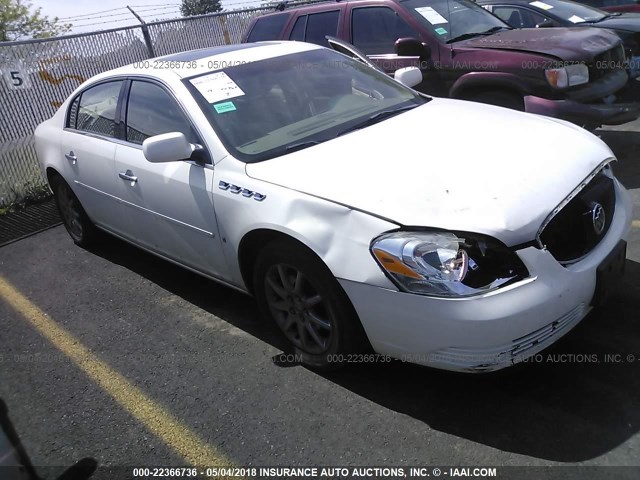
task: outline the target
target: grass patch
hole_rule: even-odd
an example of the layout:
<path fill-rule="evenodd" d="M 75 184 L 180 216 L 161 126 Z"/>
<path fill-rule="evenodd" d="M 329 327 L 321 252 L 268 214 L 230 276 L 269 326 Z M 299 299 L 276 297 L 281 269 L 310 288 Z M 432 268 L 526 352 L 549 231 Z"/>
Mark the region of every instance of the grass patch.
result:
<path fill-rule="evenodd" d="M 17 200 L 13 201 L 6 205 L 0 207 L 0 217 L 25 208 L 30 205 L 37 204 L 47 200 L 52 197 L 52 193 L 48 185 L 42 185 L 30 183 L 25 186 L 22 190 L 22 194 L 18 196 L 16 190 L 13 191 Z"/>

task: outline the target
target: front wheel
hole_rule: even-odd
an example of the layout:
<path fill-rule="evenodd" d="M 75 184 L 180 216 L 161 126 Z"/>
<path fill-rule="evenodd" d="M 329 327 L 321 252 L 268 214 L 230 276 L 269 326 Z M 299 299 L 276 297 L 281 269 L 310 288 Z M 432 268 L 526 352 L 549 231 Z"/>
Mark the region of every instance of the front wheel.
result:
<path fill-rule="evenodd" d="M 80 202 L 67 183 L 59 176 L 54 176 L 50 183 L 55 196 L 56 204 L 64 225 L 70 236 L 77 245 L 85 247 L 92 243 L 95 239 L 97 235 L 97 230 L 87 215 Z"/>
<path fill-rule="evenodd" d="M 293 242 L 274 242 L 266 247 L 259 256 L 254 275 L 255 294 L 261 311 L 264 316 L 273 320 L 294 348 L 296 354 L 300 356 L 304 365 L 317 369 L 329 370 L 341 367 L 347 354 L 364 351 L 366 343 L 365 336 L 354 309 L 346 295 L 327 267 L 313 254 L 302 246 Z"/>

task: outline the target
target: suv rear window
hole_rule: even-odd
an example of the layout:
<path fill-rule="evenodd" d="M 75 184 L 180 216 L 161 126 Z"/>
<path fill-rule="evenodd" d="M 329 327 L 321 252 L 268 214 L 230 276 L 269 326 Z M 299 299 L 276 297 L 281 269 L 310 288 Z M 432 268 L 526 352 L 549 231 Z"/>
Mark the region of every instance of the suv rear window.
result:
<path fill-rule="evenodd" d="M 278 39 L 289 17 L 289 14 L 277 14 L 275 15 L 270 15 L 258 18 L 247 39 L 248 42 L 253 42 Z"/>

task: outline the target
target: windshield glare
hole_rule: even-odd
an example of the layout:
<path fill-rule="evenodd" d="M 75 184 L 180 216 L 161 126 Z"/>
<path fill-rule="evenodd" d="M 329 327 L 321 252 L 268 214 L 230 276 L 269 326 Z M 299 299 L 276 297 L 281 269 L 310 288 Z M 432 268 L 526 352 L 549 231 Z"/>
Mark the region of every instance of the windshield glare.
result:
<path fill-rule="evenodd" d="M 570 1 L 560 0 L 545 0 L 535 1 L 531 0 L 530 4 L 535 7 L 547 11 L 551 14 L 573 23 L 579 23 L 599 21 L 607 16 L 606 12 L 584 5 Z"/>
<path fill-rule="evenodd" d="M 285 154 L 302 147 L 334 138 L 341 132 L 378 113 L 415 104 L 419 105 L 425 102 L 424 98 L 379 72 L 332 50 L 320 49 L 239 65 L 187 79 L 185 83 L 200 104 L 216 132 L 230 152 L 238 159 L 247 162 L 257 162 Z"/>
<path fill-rule="evenodd" d="M 403 0 L 402 4 L 419 22 L 432 32 L 434 36 L 444 42 L 455 40 L 464 35 L 481 34 L 493 29 L 506 28 L 511 28 L 501 20 L 473 2 L 468 0 Z"/>

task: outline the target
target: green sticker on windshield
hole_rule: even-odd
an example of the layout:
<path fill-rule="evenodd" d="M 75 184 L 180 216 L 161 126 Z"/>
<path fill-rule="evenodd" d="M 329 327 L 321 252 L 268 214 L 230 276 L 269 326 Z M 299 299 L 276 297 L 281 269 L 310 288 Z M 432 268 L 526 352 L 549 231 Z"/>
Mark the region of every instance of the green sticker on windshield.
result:
<path fill-rule="evenodd" d="M 435 32 L 439 35 L 444 35 L 448 33 L 446 29 L 441 27 L 437 28 L 436 27 Z"/>
<path fill-rule="evenodd" d="M 214 108 L 218 114 L 224 113 L 232 111 L 236 111 L 236 107 L 232 101 L 229 101 L 225 102 L 214 105 Z"/>

